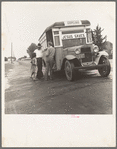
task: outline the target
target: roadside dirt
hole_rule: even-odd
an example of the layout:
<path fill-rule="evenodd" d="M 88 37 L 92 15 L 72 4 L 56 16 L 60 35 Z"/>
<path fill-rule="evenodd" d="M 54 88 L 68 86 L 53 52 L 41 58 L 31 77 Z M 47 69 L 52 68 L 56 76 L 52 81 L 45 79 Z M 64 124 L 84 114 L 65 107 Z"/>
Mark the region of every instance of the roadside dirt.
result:
<path fill-rule="evenodd" d="M 54 76 L 54 80 L 50 81 L 36 81 L 34 82 L 30 77 L 30 62 L 21 61 L 19 62 L 15 62 L 12 71 L 8 73 L 8 76 L 7 76 L 10 87 L 5 90 L 5 113 L 8 114 L 111 114 L 112 112 L 112 71 L 108 78 L 103 78 L 99 75 L 97 70 L 89 71 L 85 73 L 83 72 L 78 80 L 71 82 L 67 81 L 65 76 L 61 73 L 55 73 Z"/>

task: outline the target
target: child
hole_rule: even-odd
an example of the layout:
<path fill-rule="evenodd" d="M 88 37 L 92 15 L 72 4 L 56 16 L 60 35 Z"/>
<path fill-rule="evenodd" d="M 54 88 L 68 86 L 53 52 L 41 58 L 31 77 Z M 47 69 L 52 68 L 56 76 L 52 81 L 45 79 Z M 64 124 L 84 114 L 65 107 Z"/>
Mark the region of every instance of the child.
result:
<path fill-rule="evenodd" d="M 31 78 L 33 78 L 33 80 L 36 80 L 37 70 L 37 64 L 36 53 L 32 53 L 31 66 Z"/>

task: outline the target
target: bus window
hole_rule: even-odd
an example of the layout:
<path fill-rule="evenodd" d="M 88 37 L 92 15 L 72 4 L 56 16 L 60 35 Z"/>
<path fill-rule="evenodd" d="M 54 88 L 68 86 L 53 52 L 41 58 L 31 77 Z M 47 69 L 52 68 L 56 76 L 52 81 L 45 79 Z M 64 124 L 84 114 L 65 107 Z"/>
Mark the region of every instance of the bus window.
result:
<path fill-rule="evenodd" d="M 48 43 L 49 41 L 53 43 L 53 41 L 52 30 L 50 30 L 46 32 L 46 37 Z"/>
<path fill-rule="evenodd" d="M 63 46 L 64 48 L 76 46 L 83 45 L 87 44 L 86 43 L 85 38 L 81 38 L 83 39 L 71 39 L 63 40 L 62 43 L 63 41 Z"/>
<path fill-rule="evenodd" d="M 59 31 L 54 31 L 54 36 L 55 46 L 60 46 L 60 42 Z"/>
<path fill-rule="evenodd" d="M 54 31 L 54 35 L 59 35 L 59 31 Z"/>
<path fill-rule="evenodd" d="M 60 41 L 59 36 L 55 36 L 54 39 L 55 37 L 55 46 L 59 46 L 60 45 Z"/>
<path fill-rule="evenodd" d="M 92 34 L 90 29 L 86 29 L 86 40 L 87 38 L 86 42 L 88 43 L 91 43 L 92 41 Z"/>

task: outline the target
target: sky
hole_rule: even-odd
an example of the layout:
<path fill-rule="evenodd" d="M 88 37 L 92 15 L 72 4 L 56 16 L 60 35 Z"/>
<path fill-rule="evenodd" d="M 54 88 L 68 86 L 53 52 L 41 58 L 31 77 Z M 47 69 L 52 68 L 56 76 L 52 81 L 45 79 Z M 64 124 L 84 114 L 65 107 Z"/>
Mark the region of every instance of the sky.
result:
<path fill-rule="evenodd" d="M 38 43 L 38 40 L 41 35 L 46 28 L 55 22 L 63 21 L 78 20 L 89 20 L 91 23 L 91 29 L 95 29 L 98 23 L 103 30 L 102 34 L 103 36 L 107 35 L 107 40 L 115 44 L 115 2 L 94 2 L 79 2 L 81 1 L 75 2 L 59 2 L 61 1 L 55 2 L 35 2 L 29 2 L 31 1 L 27 2 L 21 1 L 23 2 L 2 2 L 2 15 L 1 19 L 2 23 L 2 45 L 3 55 L 7 57 L 11 55 L 11 42 L 12 44 L 13 55 L 17 58 L 21 57 L 25 55 L 28 56 L 27 52 L 26 51 L 28 47 L 29 47 L 31 43 Z"/>

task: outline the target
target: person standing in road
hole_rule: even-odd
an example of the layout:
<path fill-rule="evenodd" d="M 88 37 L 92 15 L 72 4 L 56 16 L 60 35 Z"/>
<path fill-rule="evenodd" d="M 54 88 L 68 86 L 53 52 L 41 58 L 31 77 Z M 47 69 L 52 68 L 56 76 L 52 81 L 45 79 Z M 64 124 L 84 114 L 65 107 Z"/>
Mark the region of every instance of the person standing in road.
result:
<path fill-rule="evenodd" d="M 37 64 L 36 53 L 32 53 L 31 66 L 31 78 L 35 81 L 36 81 L 37 69 Z"/>
<path fill-rule="evenodd" d="M 52 47 L 52 42 L 48 42 L 48 47 L 46 53 L 46 65 L 45 76 L 45 80 L 48 80 L 48 74 L 50 69 L 50 79 L 52 80 L 53 79 L 52 74 L 52 68 L 54 63 L 55 49 L 56 48 Z"/>
<path fill-rule="evenodd" d="M 39 79 L 41 79 L 43 77 L 42 66 L 42 56 L 43 56 L 41 47 L 42 47 L 40 43 L 38 43 L 37 48 L 34 52 L 35 54 L 36 52 L 37 65 L 38 69 L 36 78 L 37 77 Z"/>

